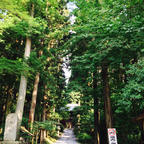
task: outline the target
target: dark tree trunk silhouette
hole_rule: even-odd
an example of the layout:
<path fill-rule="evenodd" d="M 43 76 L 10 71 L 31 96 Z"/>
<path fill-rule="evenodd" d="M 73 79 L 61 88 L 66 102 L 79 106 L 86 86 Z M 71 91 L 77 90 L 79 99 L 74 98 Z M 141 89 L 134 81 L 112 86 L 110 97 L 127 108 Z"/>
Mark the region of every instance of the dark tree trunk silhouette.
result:
<path fill-rule="evenodd" d="M 97 90 L 97 85 L 96 72 L 94 72 L 93 77 L 93 92 L 94 106 L 94 144 L 100 144 L 100 115 L 98 107 L 98 94 L 96 88 Z"/>
<path fill-rule="evenodd" d="M 110 93 L 109 81 L 108 76 L 108 65 L 104 63 L 102 66 L 102 74 L 103 88 L 104 102 L 105 107 L 105 111 L 106 125 L 107 128 L 112 128 L 112 113 L 111 108 Z"/>

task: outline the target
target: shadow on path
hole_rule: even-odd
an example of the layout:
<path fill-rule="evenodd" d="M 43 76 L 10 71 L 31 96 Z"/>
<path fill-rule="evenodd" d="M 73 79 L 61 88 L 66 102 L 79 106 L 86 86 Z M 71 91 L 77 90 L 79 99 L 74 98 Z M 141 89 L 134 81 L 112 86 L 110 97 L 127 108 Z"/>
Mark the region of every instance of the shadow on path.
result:
<path fill-rule="evenodd" d="M 79 144 L 76 140 L 75 135 L 74 137 L 73 129 L 65 129 L 64 132 L 60 138 L 61 139 L 56 140 L 58 141 L 53 144 Z"/>

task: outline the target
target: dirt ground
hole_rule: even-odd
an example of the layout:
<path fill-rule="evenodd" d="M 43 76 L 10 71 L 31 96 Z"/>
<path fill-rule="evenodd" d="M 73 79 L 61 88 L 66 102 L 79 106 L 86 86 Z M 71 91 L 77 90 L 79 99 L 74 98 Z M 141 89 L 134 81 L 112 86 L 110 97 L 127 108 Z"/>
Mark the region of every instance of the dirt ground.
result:
<path fill-rule="evenodd" d="M 74 137 L 73 129 L 65 129 L 63 135 L 60 137 L 61 138 L 57 140 L 54 144 L 79 144 L 76 140 L 75 135 Z"/>

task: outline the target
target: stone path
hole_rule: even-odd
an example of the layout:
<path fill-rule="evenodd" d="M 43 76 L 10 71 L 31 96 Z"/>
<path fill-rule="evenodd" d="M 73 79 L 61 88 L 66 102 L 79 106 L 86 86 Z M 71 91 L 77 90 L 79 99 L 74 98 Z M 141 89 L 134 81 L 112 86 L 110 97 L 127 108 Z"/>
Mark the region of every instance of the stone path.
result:
<path fill-rule="evenodd" d="M 57 142 L 53 144 L 79 144 L 76 140 L 75 135 L 74 137 L 73 129 L 65 129 L 63 134 L 60 138 L 60 139 L 56 141 Z"/>

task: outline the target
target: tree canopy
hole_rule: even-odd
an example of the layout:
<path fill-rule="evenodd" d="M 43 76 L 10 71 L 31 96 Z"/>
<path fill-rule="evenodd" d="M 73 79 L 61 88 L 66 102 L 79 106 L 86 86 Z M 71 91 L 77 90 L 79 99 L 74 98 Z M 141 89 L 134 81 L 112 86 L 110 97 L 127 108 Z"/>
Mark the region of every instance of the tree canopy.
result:
<path fill-rule="evenodd" d="M 144 50 L 144 17 L 144 4 L 143 0 L 69 0 L 1 0 L 0 4 L 0 95 L 1 99 L 0 104 L 0 126 L 2 129 L 1 138 L 3 138 L 5 120 L 7 115 L 16 111 L 19 94 L 19 85 L 21 81 L 20 76 L 24 76 L 27 82 L 26 93 L 26 97 L 24 100 L 24 110 L 22 124 L 33 136 L 33 137 L 21 131 L 19 136 L 24 137 L 25 141 L 33 143 L 41 143 L 47 139 L 55 138 L 60 127 L 62 131 L 65 125 L 63 123 L 72 117 L 72 122 L 75 127 L 74 131 L 79 141 L 82 143 L 106 144 L 108 142 L 107 137 L 107 128 L 117 128 L 118 143 L 142 144 L 144 140 L 144 135 L 143 118 L 136 119 L 144 112 L 143 92 Z M 62 66 L 65 65 L 71 70 L 71 76 L 68 83 L 66 83 L 66 77 Z M 65 106 L 69 103 L 76 103 L 80 105 L 73 110 L 73 112 L 66 111 Z M 30 54 L 28 58 L 24 57 L 26 46 L 29 42 Z M 75 9 L 71 12 L 68 11 L 67 4 L 74 5 Z M 74 15 L 76 21 L 72 25 L 69 19 Z M 68 62 L 64 59 L 68 58 Z"/>

